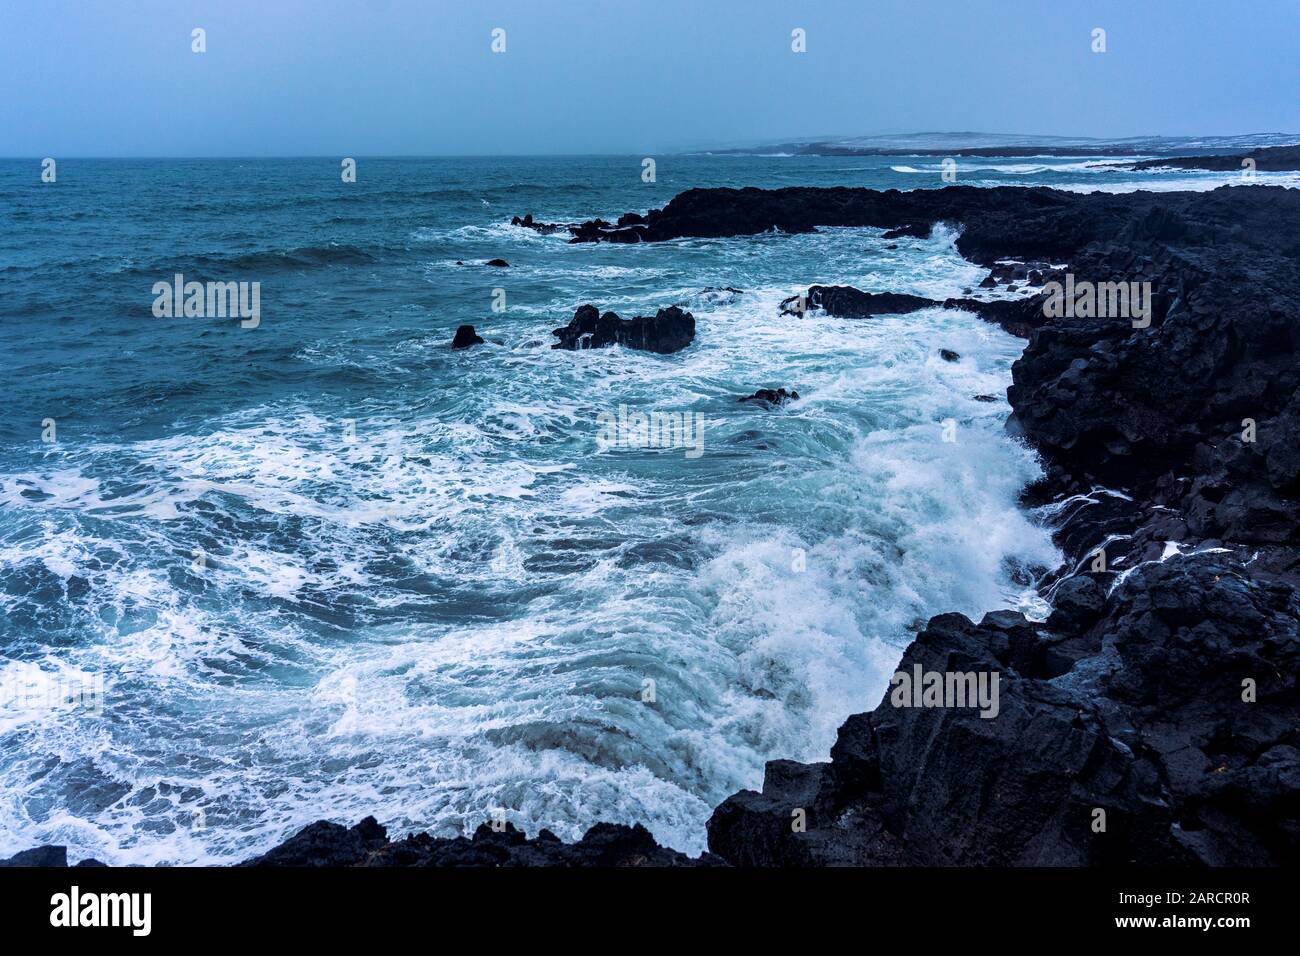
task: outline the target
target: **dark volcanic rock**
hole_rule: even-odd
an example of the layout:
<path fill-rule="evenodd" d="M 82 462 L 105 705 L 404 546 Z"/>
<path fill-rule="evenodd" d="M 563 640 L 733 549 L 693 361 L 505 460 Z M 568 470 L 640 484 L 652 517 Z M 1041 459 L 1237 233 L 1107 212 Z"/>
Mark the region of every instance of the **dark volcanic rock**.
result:
<path fill-rule="evenodd" d="M 1297 593 L 1288 585 L 1252 583 L 1229 562 L 1202 555 L 1148 565 L 1124 581 L 1095 625 L 1063 635 L 1012 612 L 989 613 L 978 626 L 957 614 L 936 616 L 908 649 L 898 670 L 997 672 L 1000 676 L 999 710 L 992 720 L 956 707 L 895 707 L 888 696 L 873 712 L 851 717 L 841 728 L 829 764 L 770 763 L 762 792 L 742 791 L 720 805 L 709 822 L 710 849 L 737 865 L 879 865 L 1292 864 L 1300 860 L 1300 765 L 1296 753 L 1297 669 L 1300 659 Z M 1257 681 L 1258 702 L 1243 701 L 1243 680 Z M 807 832 L 795 832 L 790 821 L 798 808 L 806 813 Z M 1105 832 L 1094 832 L 1097 809 L 1105 810 Z"/>
<path fill-rule="evenodd" d="M 1265 147 L 1243 153 L 1228 155 L 1177 157 L 1169 157 L 1133 163 L 1129 168 L 1138 169 L 1176 168 L 1221 171 L 1242 171 L 1243 161 L 1248 158 L 1254 160 L 1256 169 L 1260 171 L 1288 171 L 1300 169 L 1300 144 L 1287 146 Z"/>
<path fill-rule="evenodd" d="M 512 225 L 519 226 L 532 229 L 542 234 L 551 234 L 569 227 L 564 224 L 557 224 L 536 222 L 533 218 L 532 214 L 528 214 L 521 218 L 517 216 L 513 217 L 511 221 Z"/>
<path fill-rule="evenodd" d="M 531 840 L 508 822 L 499 831 L 486 824 L 480 825 L 472 837 L 439 838 L 423 832 L 395 842 L 389 840 L 385 829 L 370 816 L 351 828 L 324 821 L 313 823 L 268 853 L 240 864 L 255 867 L 354 866 L 441 867 L 553 866 L 639 867 L 722 866 L 722 860 L 708 854 L 696 859 L 659 846 L 645 827 L 602 823 L 592 826 L 578 843 L 566 844 L 545 828 Z"/>
<path fill-rule="evenodd" d="M 507 267 L 510 265 L 505 259 L 495 258 L 487 261 L 485 264 L 493 267 Z"/>
<path fill-rule="evenodd" d="M 1106 604 L 1106 589 L 1095 574 L 1081 573 L 1060 583 L 1052 596 L 1053 610 L 1047 622 L 1053 629 L 1066 632 L 1077 631 L 1089 626 L 1102 614 Z"/>
<path fill-rule="evenodd" d="M 364 861 L 369 855 L 388 844 L 386 829 L 372 817 L 367 817 L 351 828 L 327 821 L 318 821 L 307 826 L 281 844 L 261 856 L 244 862 L 243 866 L 306 867 L 354 866 Z"/>
<path fill-rule="evenodd" d="M 654 317 L 638 317 L 628 320 L 621 319 L 613 312 L 599 313 L 595 306 L 589 304 L 580 307 L 569 324 L 552 332 L 561 340 L 551 348 L 572 350 L 605 347 L 617 344 L 631 348 L 665 354 L 676 352 L 688 346 L 694 338 L 695 322 L 692 314 L 674 306 L 659 310 Z"/>
<path fill-rule="evenodd" d="M 49 867 L 60 868 L 67 867 L 67 855 L 65 846 L 46 845 L 20 852 L 11 857 L 0 861 L 0 867 Z"/>
<path fill-rule="evenodd" d="M 945 361 L 950 362 L 956 362 L 960 360 L 960 354 L 952 350 L 944 348 L 940 348 L 939 353 L 940 357 Z"/>
<path fill-rule="evenodd" d="M 948 308 L 969 311 L 1019 337 L 1028 338 L 1034 329 L 1045 323 L 1041 296 L 1028 299 L 985 301 L 967 298 L 952 298 L 940 301 L 907 294 L 889 293 L 866 293 L 849 286 L 811 286 L 805 295 L 789 297 L 781 302 L 782 315 L 802 316 L 808 311 L 821 309 L 833 317 L 862 318 L 885 314 L 905 314 L 927 308 Z"/>
<path fill-rule="evenodd" d="M 963 227 L 955 246 L 967 259 L 991 267 L 1001 259 L 1017 259 L 1024 263 L 1064 263 L 1090 243 L 1114 240 L 1136 223 L 1145 223 L 1148 230 L 1160 223 L 1178 223 L 1184 237 L 1203 243 L 1231 243 L 1241 234 L 1287 236 L 1269 218 L 1271 208 L 1292 209 L 1297 201 L 1296 190 L 1263 186 L 1251 187 L 1249 196 L 1236 196 L 1234 186 L 1198 193 L 1068 193 L 1046 188 L 951 186 L 902 192 L 843 187 L 789 187 L 775 190 L 718 188 L 686 190 L 662 208 L 645 214 L 645 225 L 618 230 L 597 219 L 571 228 L 574 241 L 660 241 L 688 237 L 710 238 L 757 234 L 773 230 L 802 234 L 823 226 L 867 226 L 890 229 L 920 222 L 950 222 Z M 1294 248 L 1300 237 L 1285 237 L 1282 244 Z M 634 240 L 616 234 L 636 229 Z"/>
<path fill-rule="evenodd" d="M 773 407 L 783 405 L 790 401 L 799 399 L 799 393 L 793 389 L 789 390 L 782 387 L 774 390 L 762 388 L 751 395 L 739 398 L 739 402 L 755 402 Z"/>
<path fill-rule="evenodd" d="M 1136 328 L 1126 319 L 1055 319 L 1039 330 L 1013 368 L 1011 428 L 1037 445 L 1056 466 L 1086 483 L 1142 489 L 1153 501 L 1182 513 L 1192 536 L 1248 543 L 1297 543 L 1300 521 L 1296 500 L 1300 441 L 1300 364 L 1296 361 L 1300 340 L 1297 253 L 1248 247 L 1248 237 L 1229 247 L 1173 246 L 1168 241 L 1133 237 L 1123 243 L 1098 243 L 1079 255 L 1072 267 L 1078 275 L 1127 275 L 1152 284 L 1155 308 L 1150 328 Z"/>
<path fill-rule="evenodd" d="M 478 344 L 483 344 L 484 340 L 477 335 L 474 326 L 470 325 L 462 325 L 458 327 L 452 342 L 452 348 L 459 349 L 466 348 Z"/>
<path fill-rule="evenodd" d="M 806 310 L 823 310 L 832 315 L 841 317 L 862 318 L 885 314 L 899 314 L 935 306 L 939 304 L 931 300 L 916 296 L 894 293 L 866 293 L 849 286 L 811 286 L 804 297 L 796 296 L 784 300 L 781 304 L 784 314 L 802 314 L 800 306 L 806 304 Z"/>
<path fill-rule="evenodd" d="M 68 867 L 66 846 L 46 845 L 17 853 L 8 859 L 0 860 L 0 867 L 30 867 L 63 868 Z M 75 864 L 73 868 L 102 868 L 107 865 L 95 858 L 86 858 Z"/>
<path fill-rule="evenodd" d="M 932 231 L 932 223 L 926 222 L 916 222 L 886 231 L 881 237 L 887 240 L 905 237 L 920 238 L 924 239 L 929 237 Z"/>

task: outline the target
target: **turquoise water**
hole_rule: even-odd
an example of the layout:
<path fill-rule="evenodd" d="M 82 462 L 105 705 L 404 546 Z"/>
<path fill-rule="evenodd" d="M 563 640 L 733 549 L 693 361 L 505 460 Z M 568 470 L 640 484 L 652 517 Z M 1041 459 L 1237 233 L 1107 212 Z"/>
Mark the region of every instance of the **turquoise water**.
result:
<path fill-rule="evenodd" d="M 118 864 L 214 862 L 245 858 L 320 816 L 350 822 L 371 812 L 397 831 L 465 832 L 497 812 L 532 834 L 543 825 L 570 839 L 598 820 L 645 823 L 663 843 L 696 853 L 712 806 L 735 789 L 757 786 L 768 758 L 823 759 L 844 717 L 874 706 L 916 625 L 938 611 L 1041 610 L 1031 578 L 1058 558 L 1046 532 L 1016 506 L 1019 490 L 1038 473 L 1034 455 L 1003 435 L 1009 368 L 1024 344 L 966 313 L 938 310 L 866 321 L 779 317 L 779 301 L 817 282 L 946 298 L 977 284 L 984 272 L 960 259 L 948 228 L 925 240 L 885 241 L 871 228 L 629 246 L 575 245 L 508 225 L 512 214 L 562 221 L 657 207 L 688 186 L 830 184 L 907 188 L 941 186 L 934 158 L 661 157 L 655 184 L 642 183 L 640 158 L 359 160 L 357 183 L 341 183 L 337 161 L 60 161 L 56 184 L 40 184 L 37 161 L 0 161 L 0 400 L 0 854 L 47 842 Z M 551 351 L 549 333 L 586 301 L 627 316 L 678 303 L 697 316 L 696 342 L 679 354 Z M 1088 188 L 1209 188 L 1230 176 L 1104 172 L 1078 159 L 963 163 L 960 181 Z M 219 317 L 154 317 L 154 282 L 185 279 L 260 282 L 259 325 Z M 601 417 L 623 409 L 703 416 L 702 449 L 607 447 L 598 442 Z M 802 400 L 776 411 L 737 402 L 758 387 L 795 387 Z M 459 324 L 473 323 L 489 343 L 455 353 L 447 345 Z"/>

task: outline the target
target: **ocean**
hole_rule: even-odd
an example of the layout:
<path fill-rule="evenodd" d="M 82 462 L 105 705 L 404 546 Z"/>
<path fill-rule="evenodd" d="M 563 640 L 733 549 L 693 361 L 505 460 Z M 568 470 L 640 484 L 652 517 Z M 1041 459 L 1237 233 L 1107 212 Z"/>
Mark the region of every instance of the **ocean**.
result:
<path fill-rule="evenodd" d="M 902 649 L 931 614 L 1011 608 L 1043 613 L 1033 582 L 1060 559 L 1042 519 L 1017 503 L 1040 469 L 1033 452 L 1005 435 L 1005 388 L 1024 343 L 967 313 L 938 309 L 866 320 L 780 316 L 779 302 L 817 282 L 945 298 L 976 286 L 985 272 L 958 256 L 953 226 L 924 239 L 883 239 L 880 229 L 846 229 L 630 246 L 578 245 L 509 224 L 515 214 L 562 222 L 656 208 L 691 186 L 836 185 L 907 189 L 943 186 L 937 157 L 659 156 L 654 183 L 643 182 L 641 157 L 358 159 L 356 183 L 342 182 L 339 160 L 59 160 L 55 183 L 41 183 L 39 160 L 0 160 L 0 856 L 48 842 L 115 864 L 228 863 L 265 850 L 311 820 L 377 818 L 394 832 L 468 833 L 491 816 L 573 840 L 597 821 L 644 823 L 663 844 L 697 854 L 712 807 L 735 790 L 759 785 L 767 759 L 825 760 L 841 721 L 880 702 Z M 1207 188 L 1238 179 L 1222 173 L 1119 171 L 1089 157 L 959 161 L 959 183 L 1113 190 Z M 552 332 L 586 302 L 630 318 L 677 303 L 697 318 L 695 343 L 677 354 L 551 350 Z M 260 283 L 259 319 L 154 314 L 155 284 L 188 280 Z M 601 421 L 658 411 L 703 424 L 697 449 L 601 441 Z M 775 410 L 737 401 L 759 388 L 797 388 L 800 400 Z M 486 343 L 461 351 L 448 347 L 458 325 L 473 324 Z"/>

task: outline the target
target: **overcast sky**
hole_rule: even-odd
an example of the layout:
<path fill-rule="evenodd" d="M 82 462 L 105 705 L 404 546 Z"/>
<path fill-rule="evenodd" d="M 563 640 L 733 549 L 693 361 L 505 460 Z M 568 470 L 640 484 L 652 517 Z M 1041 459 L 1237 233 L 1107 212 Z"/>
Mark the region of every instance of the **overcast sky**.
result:
<path fill-rule="evenodd" d="M 1300 0 L 783 0 L 457 0 L 0 0 L 0 156 L 140 156 L 629 153 L 822 135 L 917 131 L 964 131 L 1116 137 L 1149 134 L 1219 134 L 1300 131 Z M 205 28 L 207 52 L 191 52 L 191 30 Z M 1107 53 L 1091 52 L 1093 28 L 1105 28 Z M 791 30 L 806 30 L 806 53 L 791 52 Z M 493 28 L 505 29 L 505 53 L 491 52 Z"/>

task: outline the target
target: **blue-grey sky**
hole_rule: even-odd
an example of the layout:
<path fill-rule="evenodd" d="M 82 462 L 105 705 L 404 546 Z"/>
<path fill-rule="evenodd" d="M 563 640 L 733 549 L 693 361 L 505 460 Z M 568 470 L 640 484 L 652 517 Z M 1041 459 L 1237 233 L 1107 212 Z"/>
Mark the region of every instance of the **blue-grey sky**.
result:
<path fill-rule="evenodd" d="M 821 135 L 942 130 L 1115 137 L 1148 134 L 1222 134 L 1300 130 L 1300 0 L 740 0 L 12 0 L 0 0 L 0 156 L 139 156 L 631 153 Z M 206 29 L 207 53 L 191 53 L 191 29 Z M 791 52 L 791 29 L 806 30 L 807 53 Z M 1091 52 L 1093 27 L 1106 29 L 1107 53 Z M 506 30 L 506 52 L 491 52 L 491 30 Z"/>

